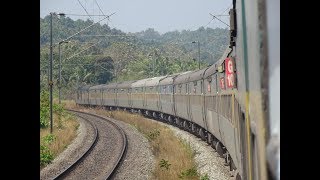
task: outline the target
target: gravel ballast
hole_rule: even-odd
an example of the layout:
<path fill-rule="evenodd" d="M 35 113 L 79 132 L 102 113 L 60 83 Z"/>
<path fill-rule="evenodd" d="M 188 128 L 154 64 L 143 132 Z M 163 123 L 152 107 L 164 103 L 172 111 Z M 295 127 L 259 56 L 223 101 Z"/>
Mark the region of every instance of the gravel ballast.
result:
<path fill-rule="evenodd" d="M 128 147 L 127 152 L 121 164 L 112 178 L 118 180 L 129 179 L 136 179 L 140 180 L 150 179 L 154 179 L 152 173 L 155 168 L 155 161 L 148 141 L 136 128 L 129 124 L 119 121 L 111 119 L 111 120 L 123 129 L 127 136 L 128 140 Z M 220 158 L 218 154 L 208 145 L 195 136 L 178 128 L 157 121 L 153 121 L 171 128 L 176 136 L 184 140 L 185 142 L 190 144 L 190 146 L 195 153 L 195 161 L 197 165 L 197 169 L 201 176 L 205 176 L 207 174 L 210 180 L 229 180 L 231 179 L 229 171 L 227 166 L 224 166 L 224 159 Z M 40 172 L 40 179 L 50 179 L 54 174 L 58 173 L 59 169 L 63 169 L 68 163 L 72 161 L 72 157 L 75 152 L 84 147 L 86 143 L 89 144 L 90 135 L 85 135 L 94 130 L 90 125 L 80 118 L 78 118 L 80 123 L 78 130 L 78 136 L 68 148 L 62 153 L 49 165 Z"/>

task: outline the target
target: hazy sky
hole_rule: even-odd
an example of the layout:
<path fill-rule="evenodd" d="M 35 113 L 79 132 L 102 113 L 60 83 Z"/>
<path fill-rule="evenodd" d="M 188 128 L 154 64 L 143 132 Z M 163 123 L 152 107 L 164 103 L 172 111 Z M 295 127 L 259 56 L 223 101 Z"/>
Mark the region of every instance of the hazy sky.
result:
<path fill-rule="evenodd" d="M 160 33 L 164 33 L 170 31 L 178 30 L 180 31 L 184 29 L 195 30 L 202 26 L 214 28 L 218 27 L 225 28 L 227 26 L 215 19 L 210 22 L 212 17 L 209 13 L 216 15 L 223 13 L 224 14 L 228 14 L 228 10 L 231 6 L 231 0 L 79 0 L 80 3 L 76 0 L 40 0 L 40 16 L 42 18 L 52 12 L 62 12 L 68 14 L 81 14 L 85 16 L 86 12 L 80 4 L 81 3 L 89 14 L 101 14 L 96 2 L 98 3 L 104 14 L 108 15 L 114 12 L 116 13 L 110 17 L 110 21 L 104 20 L 100 22 L 103 24 L 107 23 L 112 28 L 116 28 L 126 32 L 138 32 L 149 28 L 153 28 Z M 86 19 L 89 17 L 81 16 L 76 16 L 66 15 L 73 19 Z M 219 17 L 228 24 L 230 23 L 228 17 Z M 102 17 L 97 16 L 93 18 L 95 22 L 103 18 Z"/>

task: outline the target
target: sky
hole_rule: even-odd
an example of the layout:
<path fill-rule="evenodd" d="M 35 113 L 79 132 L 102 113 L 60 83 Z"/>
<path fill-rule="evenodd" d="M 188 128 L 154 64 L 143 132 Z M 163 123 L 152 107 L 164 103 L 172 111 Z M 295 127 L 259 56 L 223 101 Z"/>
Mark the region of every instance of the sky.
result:
<path fill-rule="evenodd" d="M 77 14 L 84 15 L 89 14 L 102 15 L 99 9 L 99 6 L 105 15 L 109 15 L 115 12 L 110 18 L 110 21 L 106 20 L 102 20 L 100 24 L 108 24 L 111 28 L 115 28 L 125 32 L 139 32 L 147 29 L 152 28 L 162 34 L 169 31 L 196 30 L 201 26 L 213 28 L 219 27 L 224 28 L 228 27 L 216 19 L 212 20 L 212 16 L 208 13 L 215 15 L 227 15 L 232 3 L 232 0 L 151 0 L 40 0 L 40 17 L 43 18 L 51 12 L 64 13 L 73 20 L 80 19 L 87 19 L 89 16 L 75 16 L 70 14 Z M 218 17 L 229 25 L 229 18 L 225 16 Z M 93 17 L 94 22 L 101 20 L 102 16 Z"/>

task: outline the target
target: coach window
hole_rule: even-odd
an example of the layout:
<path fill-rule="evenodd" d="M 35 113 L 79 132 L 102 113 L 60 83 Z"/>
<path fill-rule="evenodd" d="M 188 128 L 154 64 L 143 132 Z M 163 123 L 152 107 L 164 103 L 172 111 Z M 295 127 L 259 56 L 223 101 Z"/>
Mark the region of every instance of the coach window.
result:
<path fill-rule="evenodd" d="M 212 78 L 208 78 L 207 81 L 207 89 L 208 95 L 211 91 Z"/>
<path fill-rule="evenodd" d="M 197 90 L 197 84 L 196 80 L 193 84 L 194 88 L 193 86 L 193 93 L 196 94 Z"/>
<path fill-rule="evenodd" d="M 172 93 L 173 91 L 173 86 L 171 85 L 169 85 L 169 93 Z"/>
<path fill-rule="evenodd" d="M 215 73 L 212 77 L 211 86 L 212 84 L 211 88 L 212 86 L 212 94 L 216 93 L 217 89 L 216 85 L 217 87 L 216 75 Z"/>
<path fill-rule="evenodd" d="M 183 93 L 186 94 L 187 92 L 187 87 L 186 87 L 182 84 L 179 85 L 179 90 L 182 95 Z"/>

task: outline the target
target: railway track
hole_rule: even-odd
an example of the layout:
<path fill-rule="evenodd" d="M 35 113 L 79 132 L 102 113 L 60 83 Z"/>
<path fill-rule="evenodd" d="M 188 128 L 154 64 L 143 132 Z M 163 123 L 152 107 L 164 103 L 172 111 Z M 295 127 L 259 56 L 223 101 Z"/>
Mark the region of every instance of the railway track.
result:
<path fill-rule="evenodd" d="M 78 159 L 67 168 L 63 171 L 54 177 L 53 179 L 111 179 L 121 162 L 126 153 L 127 145 L 127 138 L 125 133 L 119 126 L 112 122 L 107 119 L 97 115 L 73 110 L 67 110 L 73 113 L 77 116 L 89 122 L 94 128 L 94 132 L 95 136 L 94 140 L 91 145 L 85 153 L 81 155 Z"/>

